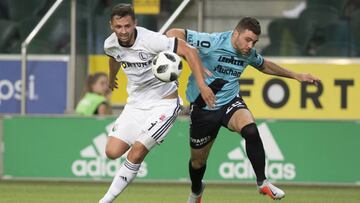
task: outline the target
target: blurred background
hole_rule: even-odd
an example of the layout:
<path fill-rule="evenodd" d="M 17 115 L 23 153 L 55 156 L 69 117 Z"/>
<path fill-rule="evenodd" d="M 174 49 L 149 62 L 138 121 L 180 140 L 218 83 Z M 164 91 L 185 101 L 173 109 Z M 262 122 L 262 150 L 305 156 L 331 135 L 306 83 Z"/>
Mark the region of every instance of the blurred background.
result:
<path fill-rule="evenodd" d="M 232 29 L 242 16 L 255 16 L 260 20 L 263 30 L 262 37 L 257 48 L 266 56 L 331 56 L 354 57 L 359 56 L 359 29 L 360 4 L 358 0 L 232 0 L 217 1 L 213 0 L 203 0 L 203 20 L 202 30 L 208 32 L 222 31 Z M 0 53 L 5 54 L 20 54 L 21 44 L 56 0 L 32 0 L 28 1 L 14 0 L 0 0 L 0 7 L 1 39 Z M 103 41 L 110 33 L 108 24 L 111 7 L 119 3 L 132 3 L 132 0 L 77 0 L 76 10 L 77 14 L 76 26 L 77 30 L 77 53 L 82 54 L 103 54 Z M 70 0 L 64 0 L 29 47 L 29 54 L 70 54 Z M 160 2 L 159 11 L 153 14 L 141 14 L 147 12 L 141 11 L 138 15 L 138 24 L 152 30 L 158 30 L 180 4 L 182 0 L 153 1 Z M 184 11 L 172 26 L 196 29 L 198 21 L 198 1 L 191 1 Z"/>
<path fill-rule="evenodd" d="M 256 48 L 263 56 L 290 57 L 340 57 L 348 59 L 354 59 L 360 56 L 360 6 L 359 0 L 250 0 L 225 0 L 221 1 L 209 0 L 190 1 L 170 26 L 198 30 L 206 32 L 217 32 L 231 30 L 243 16 L 254 16 L 259 19 L 262 27 L 262 34 Z M 132 4 L 132 0 L 77 0 L 75 4 L 74 18 L 75 24 L 73 59 L 67 58 L 71 65 L 66 69 L 67 90 L 63 93 L 66 98 L 66 103 L 58 111 L 37 113 L 73 113 L 76 103 L 80 100 L 88 74 L 99 71 L 107 71 L 107 64 L 99 64 L 100 59 L 95 57 L 103 55 L 103 43 L 110 33 L 108 21 L 111 7 L 122 2 Z M 55 0 L 0 0 L 0 53 L 4 59 L 21 53 L 21 45 L 42 18 L 55 2 Z M 71 0 L 63 0 L 28 46 L 27 54 L 39 56 L 48 55 L 70 57 L 71 43 L 71 29 L 70 22 Z M 181 0 L 173 0 L 135 1 L 137 12 L 138 25 L 156 31 L 160 29 L 182 2 Z M 125 101 L 126 93 L 120 92 L 121 96 L 112 98 L 112 105 L 121 107 Z M 0 112 L 17 113 L 19 109 L 6 112 L 4 105 L 0 108 Z M 11 96 L 6 89 L 2 87 L 2 93 L 6 98 Z M 32 104 L 28 107 L 32 110 Z M 37 112 L 29 110 L 28 112 Z"/>
<path fill-rule="evenodd" d="M 75 112 L 76 106 L 83 96 L 88 83 L 88 76 L 100 72 L 108 72 L 107 58 L 104 54 L 103 47 L 104 40 L 110 35 L 109 20 L 111 8 L 118 3 L 133 3 L 137 14 L 138 25 L 154 31 L 176 27 L 208 32 L 231 31 L 242 17 L 254 16 L 261 22 L 262 33 L 256 47 L 260 54 L 296 72 L 308 72 L 319 77 L 322 82 L 317 87 L 287 79 L 267 76 L 249 67 L 240 80 L 243 97 L 256 117 L 267 153 L 268 166 L 267 171 L 271 179 L 284 183 L 295 184 L 360 185 L 360 163 L 358 158 L 360 138 L 360 0 L 187 0 L 63 0 L 26 47 L 26 52 L 22 52 L 22 45 L 40 21 L 56 2 L 55 0 L 0 0 L 0 142 L 0 179 L 31 179 L 110 180 L 123 160 L 109 161 L 104 154 L 107 132 L 111 129 L 113 120 L 118 116 L 126 102 L 126 76 L 119 72 L 120 87 L 110 95 L 104 96 L 112 110 L 105 116 L 81 116 Z M 188 149 L 188 137 L 187 102 L 184 94 L 190 68 L 185 68 L 180 79 L 180 94 L 185 102 L 183 116 L 176 122 L 168 141 L 147 159 L 139 176 L 140 180 L 165 181 L 188 181 L 186 170 L 172 171 L 162 169 L 156 156 L 162 156 L 162 162 L 180 169 L 187 165 Z M 208 170 L 207 179 L 218 182 L 252 182 L 254 178 L 251 167 L 245 157 L 244 144 L 237 136 L 220 136 L 213 157 L 209 161 L 213 170 Z M 184 155 L 175 160 L 169 155 L 164 155 L 161 150 Z M 178 8 L 180 12 L 168 26 L 163 27 Z M 222 134 L 230 133 L 223 129 Z M 22 66 L 25 59 L 26 69 Z M 26 81 L 26 89 L 22 84 Z"/>

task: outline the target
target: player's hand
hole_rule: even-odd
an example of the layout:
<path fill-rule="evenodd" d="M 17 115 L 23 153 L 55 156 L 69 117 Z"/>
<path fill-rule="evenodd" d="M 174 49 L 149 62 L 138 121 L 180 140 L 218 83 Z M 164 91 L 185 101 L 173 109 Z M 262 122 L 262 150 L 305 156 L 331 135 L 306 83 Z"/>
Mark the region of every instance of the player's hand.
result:
<path fill-rule="evenodd" d="M 213 109 L 215 106 L 216 98 L 211 89 L 206 85 L 203 85 L 205 86 L 199 87 L 200 91 L 200 93 L 207 106 L 211 109 Z"/>
<path fill-rule="evenodd" d="M 308 73 L 299 73 L 298 75 L 297 73 L 296 79 L 300 82 L 308 82 L 313 84 L 318 85 L 319 82 L 320 84 L 320 79 Z"/>
<path fill-rule="evenodd" d="M 112 92 L 113 91 L 115 87 L 117 90 L 118 86 L 117 79 L 115 76 L 114 78 L 110 78 L 109 81 L 109 88 Z"/>

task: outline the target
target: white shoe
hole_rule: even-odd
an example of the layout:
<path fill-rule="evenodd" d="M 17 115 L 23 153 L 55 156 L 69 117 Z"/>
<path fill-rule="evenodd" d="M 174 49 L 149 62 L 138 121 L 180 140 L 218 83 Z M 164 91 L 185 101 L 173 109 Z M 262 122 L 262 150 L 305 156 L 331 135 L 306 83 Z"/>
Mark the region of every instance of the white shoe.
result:
<path fill-rule="evenodd" d="M 109 199 L 108 192 L 103 198 L 99 200 L 99 203 L 112 203 L 115 198 L 116 197 L 111 198 L 111 196 Z"/>
<path fill-rule="evenodd" d="M 100 199 L 98 203 L 108 203 L 108 201 L 103 200 L 105 199 Z"/>
<path fill-rule="evenodd" d="M 285 192 L 282 190 L 278 188 L 272 184 L 267 180 L 264 180 L 261 186 L 258 186 L 259 193 L 261 194 L 270 196 L 273 200 L 279 200 L 285 197 Z"/>
<path fill-rule="evenodd" d="M 202 182 L 201 191 L 199 194 L 196 194 L 192 192 L 190 192 L 190 194 L 188 198 L 188 203 L 201 203 L 201 200 L 203 192 L 205 188 L 205 184 L 206 183 Z"/>
<path fill-rule="evenodd" d="M 111 203 L 111 201 L 108 201 L 103 198 L 99 200 L 99 203 Z"/>

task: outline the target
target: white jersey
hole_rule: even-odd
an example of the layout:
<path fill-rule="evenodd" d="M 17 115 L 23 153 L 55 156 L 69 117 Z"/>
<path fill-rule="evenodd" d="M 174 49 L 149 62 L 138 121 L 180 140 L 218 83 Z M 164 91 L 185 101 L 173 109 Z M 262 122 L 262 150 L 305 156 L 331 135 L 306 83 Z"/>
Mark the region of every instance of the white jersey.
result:
<path fill-rule="evenodd" d="M 121 64 L 121 67 L 127 76 L 128 80 L 127 87 L 127 92 L 129 96 L 127 100 L 127 104 L 140 105 L 144 105 L 144 102 L 158 100 L 174 92 L 177 88 L 177 82 L 171 82 L 167 83 L 159 81 L 153 74 L 151 68 L 151 63 L 154 57 L 161 51 L 169 51 L 176 52 L 177 43 L 175 38 L 169 38 L 164 35 L 146 29 L 142 27 L 136 27 L 137 35 L 134 44 L 130 47 L 124 47 L 119 45 L 117 36 L 114 32 L 104 41 L 104 49 L 106 54 L 114 59 Z"/>

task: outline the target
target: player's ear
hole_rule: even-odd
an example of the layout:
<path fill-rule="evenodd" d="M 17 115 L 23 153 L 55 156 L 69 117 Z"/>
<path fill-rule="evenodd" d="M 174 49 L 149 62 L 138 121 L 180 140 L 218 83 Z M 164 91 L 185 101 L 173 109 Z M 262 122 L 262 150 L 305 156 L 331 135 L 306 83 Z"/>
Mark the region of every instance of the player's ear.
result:
<path fill-rule="evenodd" d="M 237 29 L 235 29 L 234 32 L 234 37 L 237 38 L 240 34 L 239 30 Z"/>
<path fill-rule="evenodd" d="M 138 22 L 136 18 L 135 21 L 134 25 L 135 25 L 136 27 Z"/>
<path fill-rule="evenodd" d="M 113 27 L 110 19 L 109 23 L 110 29 L 113 30 Z"/>

